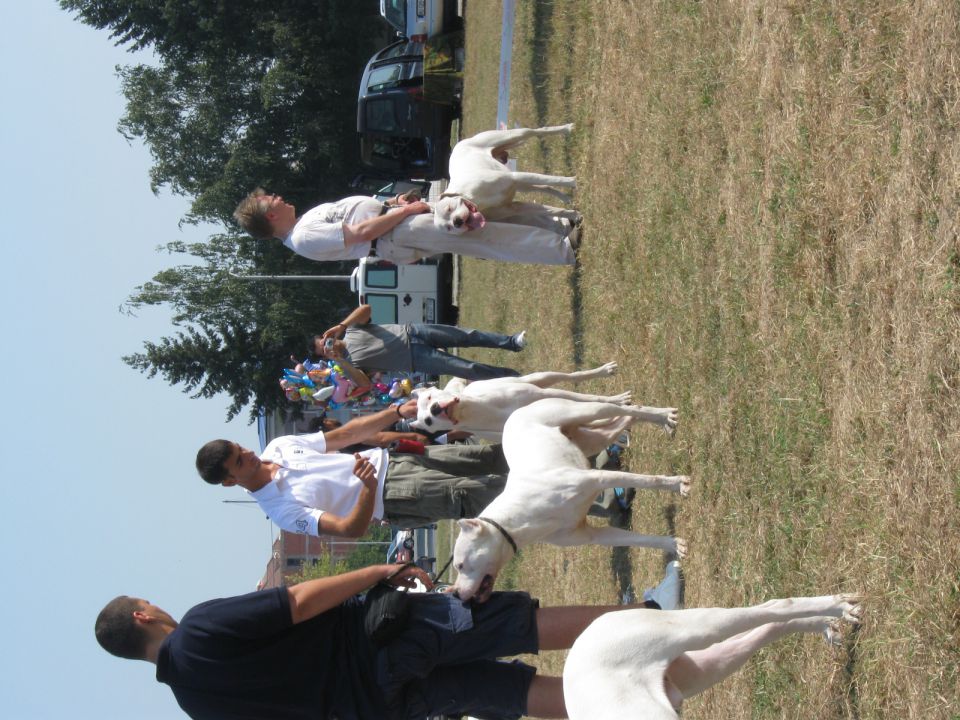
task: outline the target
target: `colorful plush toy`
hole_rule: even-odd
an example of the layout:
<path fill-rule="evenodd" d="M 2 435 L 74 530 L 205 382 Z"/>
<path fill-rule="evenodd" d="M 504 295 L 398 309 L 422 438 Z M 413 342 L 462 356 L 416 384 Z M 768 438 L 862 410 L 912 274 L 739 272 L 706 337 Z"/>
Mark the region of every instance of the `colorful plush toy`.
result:
<path fill-rule="evenodd" d="M 413 383 L 407 378 L 399 379 L 395 378 L 386 383 L 383 373 L 376 373 L 371 377 L 372 383 L 371 387 L 362 390 L 345 374 L 340 366 L 333 360 L 316 363 L 305 360 L 291 369 L 284 369 L 284 374 L 279 383 L 287 399 L 293 402 L 304 402 L 311 405 L 323 404 L 333 409 L 339 408 L 348 403 L 356 402 L 367 407 L 377 405 L 385 407 L 397 400 L 409 396 L 413 389 Z"/>

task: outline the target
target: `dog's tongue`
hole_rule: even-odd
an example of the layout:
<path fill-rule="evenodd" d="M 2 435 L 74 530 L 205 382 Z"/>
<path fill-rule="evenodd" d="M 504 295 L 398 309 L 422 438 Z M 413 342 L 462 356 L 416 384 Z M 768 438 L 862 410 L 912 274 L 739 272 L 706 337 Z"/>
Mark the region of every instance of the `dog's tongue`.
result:
<path fill-rule="evenodd" d="M 478 211 L 471 211 L 466 222 L 467 229 L 474 230 L 484 227 L 486 221 L 483 215 Z"/>

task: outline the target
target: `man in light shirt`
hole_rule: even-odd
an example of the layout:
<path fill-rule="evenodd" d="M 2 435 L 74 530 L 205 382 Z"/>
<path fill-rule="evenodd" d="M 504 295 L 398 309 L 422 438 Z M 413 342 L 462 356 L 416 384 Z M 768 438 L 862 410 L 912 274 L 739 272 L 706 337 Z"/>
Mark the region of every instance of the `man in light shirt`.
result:
<path fill-rule="evenodd" d="M 311 535 L 362 536 L 374 518 L 409 528 L 438 520 L 477 516 L 504 488 L 508 468 L 499 445 L 444 445 L 427 447 L 423 455 L 390 453 L 387 449 L 375 448 L 350 456 L 336 450 L 364 441 L 403 417 L 410 418 L 416 415 L 416 400 L 371 415 L 357 418 L 334 430 L 306 435 L 277 437 L 259 455 L 229 440 L 211 440 L 199 450 L 196 461 L 197 470 L 206 483 L 244 488 L 279 528 Z"/>
<path fill-rule="evenodd" d="M 448 253 L 512 262 L 557 265 L 573 265 L 579 241 L 580 213 L 529 203 L 515 203 L 485 212 L 489 223 L 459 235 L 451 234 L 434 226 L 431 206 L 424 201 L 399 198 L 393 207 L 367 196 L 354 196 L 319 205 L 298 216 L 295 207 L 278 195 L 269 194 L 258 188 L 240 202 L 233 218 L 256 239 L 280 239 L 286 247 L 307 258 L 320 261 L 351 260 L 373 255 L 396 264 L 412 263 L 433 255 Z"/>

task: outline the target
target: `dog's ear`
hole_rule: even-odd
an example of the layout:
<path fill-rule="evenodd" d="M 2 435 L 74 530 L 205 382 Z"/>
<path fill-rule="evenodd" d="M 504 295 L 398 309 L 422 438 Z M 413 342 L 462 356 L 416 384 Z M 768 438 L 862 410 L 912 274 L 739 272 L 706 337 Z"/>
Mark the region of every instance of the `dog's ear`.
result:
<path fill-rule="evenodd" d="M 468 383 L 465 379 L 454 377 L 444 386 L 444 391 L 458 395 L 462 393 L 466 387 Z"/>
<path fill-rule="evenodd" d="M 413 388 L 409 396 L 410 399 L 419 399 L 419 395 L 427 391 L 435 389 L 435 386 L 431 385 L 421 387 Z"/>
<path fill-rule="evenodd" d="M 482 527 L 482 523 L 476 519 L 469 518 L 467 519 L 460 519 L 458 522 L 461 534 L 478 534 Z"/>

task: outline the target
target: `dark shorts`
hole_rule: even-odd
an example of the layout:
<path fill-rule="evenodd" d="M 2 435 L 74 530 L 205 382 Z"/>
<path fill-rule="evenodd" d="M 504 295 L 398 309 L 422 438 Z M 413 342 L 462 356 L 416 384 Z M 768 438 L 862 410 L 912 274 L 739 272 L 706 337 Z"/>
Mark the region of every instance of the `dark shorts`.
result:
<path fill-rule="evenodd" d="M 402 635 L 378 653 L 378 680 L 387 699 L 391 720 L 410 720 L 438 713 L 475 715 L 492 719 L 514 720 L 526 714 L 527 694 L 536 669 L 518 661 L 503 662 L 496 659 L 523 653 L 537 653 L 539 648 L 536 624 L 537 601 L 524 592 L 497 592 L 484 604 L 467 609 L 453 596 L 433 593 L 415 596 L 410 624 Z"/>

